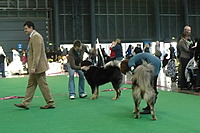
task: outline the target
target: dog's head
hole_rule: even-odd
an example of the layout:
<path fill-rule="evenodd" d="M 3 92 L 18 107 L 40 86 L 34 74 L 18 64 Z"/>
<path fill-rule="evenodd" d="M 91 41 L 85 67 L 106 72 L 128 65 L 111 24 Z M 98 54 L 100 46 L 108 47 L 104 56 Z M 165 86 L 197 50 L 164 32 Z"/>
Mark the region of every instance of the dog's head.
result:
<path fill-rule="evenodd" d="M 120 69 L 123 74 L 126 74 L 126 72 L 130 71 L 130 67 L 129 69 L 128 64 L 129 60 L 127 59 L 126 59 L 122 61 L 120 65 Z"/>
<path fill-rule="evenodd" d="M 94 64 L 90 61 L 86 60 L 85 60 L 81 62 L 81 68 L 83 71 L 87 71 L 90 67 L 90 66 Z"/>

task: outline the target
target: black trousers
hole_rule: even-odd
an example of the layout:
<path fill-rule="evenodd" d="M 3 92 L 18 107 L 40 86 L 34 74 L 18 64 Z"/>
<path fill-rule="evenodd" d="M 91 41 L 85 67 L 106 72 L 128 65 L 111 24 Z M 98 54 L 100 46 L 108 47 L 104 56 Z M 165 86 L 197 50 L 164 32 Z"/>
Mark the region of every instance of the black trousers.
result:
<path fill-rule="evenodd" d="M 183 87 L 184 89 L 188 87 L 187 82 L 185 75 L 185 70 L 187 65 L 190 60 L 191 59 L 181 58 L 180 59 L 180 73 L 179 77 L 180 75 L 179 80 L 179 86 L 182 90 Z"/>
<path fill-rule="evenodd" d="M 154 104 L 155 103 L 156 103 L 158 93 L 159 93 L 157 90 L 157 83 L 158 75 L 156 76 L 154 76 L 153 85 L 153 90 L 154 88 L 156 95 Z M 150 107 L 147 103 L 147 108 L 146 106 L 145 110 L 150 110 Z"/>

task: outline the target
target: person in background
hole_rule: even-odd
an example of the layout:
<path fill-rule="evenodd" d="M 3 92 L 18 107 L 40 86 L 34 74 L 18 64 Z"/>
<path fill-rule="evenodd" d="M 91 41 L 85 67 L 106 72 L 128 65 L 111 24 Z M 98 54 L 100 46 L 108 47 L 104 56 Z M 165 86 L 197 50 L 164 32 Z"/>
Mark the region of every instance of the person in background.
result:
<path fill-rule="evenodd" d="M 62 50 L 61 56 L 66 56 L 67 54 L 67 48 L 64 48 L 64 46 L 61 46 L 61 52 Z"/>
<path fill-rule="evenodd" d="M 160 42 L 158 41 L 156 41 L 155 50 L 155 54 L 154 55 L 160 59 L 160 58 L 162 55 L 162 54 L 160 50 Z"/>
<path fill-rule="evenodd" d="M 6 54 L 5 54 L 3 49 L 0 45 L 0 71 L 2 74 L 2 78 L 3 78 L 7 77 L 5 75 L 5 67 L 6 63 L 5 65 Z"/>
<path fill-rule="evenodd" d="M 17 107 L 25 109 L 29 109 L 29 106 L 32 100 L 37 87 L 37 85 L 38 85 L 46 102 L 46 105 L 42 107 L 39 108 L 42 109 L 51 109 L 55 108 L 55 103 L 49 88 L 48 84 L 46 80 L 46 76 L 45 71 L 47 71 L 49 68 L 45 51 L 45 47 L 43 38 L 35 29 L 34 23 L 30 21 L 26 21 L 24 25 L 24 32 L 29 35 L 30 39 L 28 45 L 27 51 L 28 61 L 28 67 L 29 75 L 28 84 L 26 89 L 26 93 L 24 98 L 21 104 L 13 104 Z"/>
<path fill-rule="evenodd" d="M 185 33 L 188 35 L 188 39 L 187 40 L 190 46 L 190 49 L 192 49 L 192 51 L 190 55 L 192 57 L 193 57 L 193 53 L 194 49 L 192 48 L 194 45 L 194 40 L 191 34 L 192 32 L 192 28 L 188 25 L 186 25 L 183 30 L 183 32 L 181 35 L 181 37 L 180 35 L 177 41 L 177 45 L 179 42 L 182 38 L 182 37 L 183 33 Z M 178 44 L 177 47 L 177 55 L 178 59 L 180 55 L 180 52 L 178 48 Z"/>
<path fill-rule="evenodd" d="M 111 49 L 115 52 L 115 56 L 116 60 L 120 61 L 124 58 L 123 53 L 121 42 L 121 40 L 117 38 L 116 41 L 115 39 L 116 45 Z"/>
<path fill-rule="evenodd" d="M 176 58 L 175 53 L 175 49 L 172 45 L 171 43 L 169 48 L 170 54 L 170 59 L 175 59 Z"/>
<path fill-rule="evenodd" d="M 178 44 L 179 42 L 182 38 L 183 33 L 184 33 L 188 34 L 189 36 L 187 41 L 189 42 L 187 43 L 193 44 L 194 42 L 193 43 L 193 38 L 191 34 L 192 33 L 192 29 L 189 25 L 185 25 L 187 26 L 184 26 L 183 32 L 178 38 L 177 43 L 177 55 L 178 63 L 179 61 L 180 62 L 179 58 L 180 60 L 180 52 L 178 47 L 180 46 Z M 178 81 L 178 86 L 180 89 L 180 82 L 181 72 L 180 68 L 181 68 L 180 64 L 179 62 L 178 70 L 178 78 L 179 76 Z M 192 58 L 193 54 L 192 51 L 190 55 Z M 192 46 L 191 44 L 190 47 Z"/>
<path fill-rule="evenodd" d="M 85 80 L 84 75 L 81 69 L 81 63 L 83 60 L 83 56 L 85 52 L 89 54 L 93 52 L 94 51 L 89 51 L 86 46 L 87 45 L 82 44 L 80 40 L 75 40 L 73 43 L 73 47 L 69 50 L 68 55 L 67 69 L 69 73 L 69 80 L 68 85 L 69 97 L 71 100 L 75 99 L 76 94 L 75 91 L 75 85 L 74 76 L 75 72 L 78 73 L 79 77 L 78 90 L 79 96 L 80 98 L 84 98 L 88 96 L 87 95 L 85 92 Z"/>
<path fill-rule="evenodd" d="M 133 56 L 132 51 L 133 48 L 131 44 L 127 47 L 129 48 L 126 50 L 126 58 L 131 58 Z"/>
<path fill-rule="evenodd" d="M 166 53 L 163 58 L 162 63 L 162 68 L 166 68 L 165 67 L 168 63 L 169 59 L 167 58 L 168 56 L 168 54 Z"/>
<path fill-rule="evenodd" d="M 155 104 L 156 102 L 158 93 L 157 88 L 157 81 L 161 66 L 161 62 L 160 59 L 153 55 L 149 53 L 145 52 L 146 53 L 139 53 L 135 55 L 129 59 L 126 59 L 121 62 L 121 64 L 120 68 L 122 73 L 125 74 L 129 71 L 132 71 L 134 74 L 134 69 L 140 65 L 142 64 L 143 60 L 147 62 L 148 63 L 152 64 L 154 67 L 154 78 L 153 87 L 155 91 L 156 95 Z M 144 111 L 140 113 L 143 114 L 149 114 L 151 113 L 150 108 L 150 107 L 148 104 L 147 107 L 143 108 Z"/>
<path fill-rule="evenodd" d="M 150 44 L 148 43 L 149 44 L 145 44 L 144 47 L 144 52 L 150 53 Z"/>
<path fill-rule="evenodd" d="M 191 58 L 191 52 L 190 47 L 192 46 L 189 46 L 193 44 L 189 41 L 187 40 L 190 38 L 190 34 L 186 32 L 183 32 L 182 37 L 182 38 L 177 45 L 177 49 L 179 52 L 179 57 L 178 55 L 180 63 L 179 69 L 180 73 L 179 80 L 179 86 L 181 90 L 185 90 L 189 88 L 188 87 L 187 81 L 185 77 L 185 70 L 188 63 Z"/>
<path fill-rule="evenodd" d="M 199 71 L 200 73 L 200 37 L 197 41 L 197 45 L 195 49 L 195 53 L 194 58 L 197 63 Z"/>
<path fill-rule="evenodd" d="M 110 49 L 110 60 L 113 60 L 111 61 L 115 60 L 115 50 L 114 52 L 112 48 L 116 45 L 116 42 L 114 41 L 112 41 L 112 43 L 109 49 Z"/>
<path fill-rule="evenodd" d="M 144 52 L 143 51 L 141 47 L 141 44 L 137 44 L 137 47 L 135 47 L 134 52 L 136 54 Z"/>

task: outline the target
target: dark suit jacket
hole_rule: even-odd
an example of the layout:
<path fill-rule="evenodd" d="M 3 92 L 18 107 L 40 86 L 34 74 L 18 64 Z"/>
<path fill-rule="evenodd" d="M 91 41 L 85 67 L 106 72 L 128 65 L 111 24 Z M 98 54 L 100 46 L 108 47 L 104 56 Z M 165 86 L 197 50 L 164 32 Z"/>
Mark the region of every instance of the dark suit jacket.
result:
<path fill-rule="evenodd" d="M 33 33 L 30 40 L 29 41 L 28 46 L 29 44 L 28 57 L 28 66 L 29 74 L 31 69 L 36 69 L 36 74 L 39 73 L 45 72 L 45 71 L 49 69 L 49 68 L 46 55 L 45 51 L 45 47 L 43 38 L 37 31 L 33 31 L 35 32 Z"/>

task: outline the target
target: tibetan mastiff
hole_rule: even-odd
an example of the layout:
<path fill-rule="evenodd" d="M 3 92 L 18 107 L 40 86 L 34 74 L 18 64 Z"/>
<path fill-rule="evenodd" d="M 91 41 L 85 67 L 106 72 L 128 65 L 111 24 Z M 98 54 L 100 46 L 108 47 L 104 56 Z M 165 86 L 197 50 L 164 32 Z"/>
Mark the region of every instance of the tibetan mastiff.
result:
<path fill-rule="evenodd" d="M 156 94 L 153 88 L 153 74 L 154 66 L 150 64 L 146 63 L 148 62 L 143 61 L 143 64 L 138 66 L 134 71 L 134 73 L 132 77 L 132 94 L 134 99 L 135 107 L 134 114 L 135 112 L 135 119 L 138 119 L 140 116 L 139 106 L 142 99 L 143 99 L 147 102 L 150 107 L 151 110 L 152 120 L 156 120 L 157 119 L 155 113 L 154 109 L 154 105 Z"/>
<path fill-rule="evenodd" d="M 111 61 L 104 65 L 106 66 L 102 67 L 93 66 L 91 61 L 86 60 L 81 62 L 82 69 L 84 73 L 86 79 L 91 88 L 92 92 L 92 96 L 93 97 L 89 98 L 93 100 L 98 98 L 99 94 L 99 86 L 107 83 L 110 82 L 112 83 L 112 85 L 116 92 L 116 96 L 112 99 L 115 100 L 121 95 L 120 85 L 121 86 L 123 78 L 121 73 L 120 71 L 119 64 L 121 64 L 117 61 Z"/>

